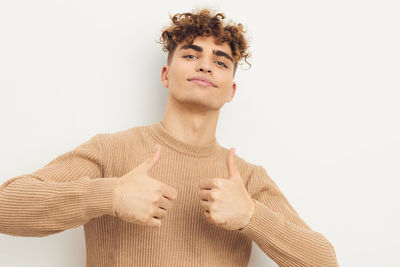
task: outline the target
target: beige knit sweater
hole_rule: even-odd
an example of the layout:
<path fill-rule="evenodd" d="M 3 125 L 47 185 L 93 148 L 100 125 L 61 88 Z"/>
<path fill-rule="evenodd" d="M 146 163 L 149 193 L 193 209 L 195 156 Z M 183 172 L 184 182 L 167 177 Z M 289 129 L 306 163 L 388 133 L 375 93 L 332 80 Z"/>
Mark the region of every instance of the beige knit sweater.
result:
<path fill-rule="evenodd" d="M 3 183 L 0 188 L 0 233 L 18 236 L 46 236 L 84 225 L 86 248 L 86 267 L 136 266 L 185 267 L 192 266 L 217 267 L 248 266 L 253 241 L 274 261 L 280 266 L 338 266 L 333 245 L 321 234 L 314 231 L 301 219 L 277 186 L 267 174 L 266 170 L 260 165 L 252 164 L 235 155 L 235 160 L 245 185 L 256 204 L 254 214 L 247 226 L 241 230 L 226 230 L 206 221 L 198 197 L 198 183 L 202 178 L 228 177 L 226 161 L 228 149 L 220 146 L 216 139 L 211 143 L 201 146 L 191 145 L 172 136 L 159 122 L 149 125 L 134 127 L 119 132 L 98 134 L 74 149 L 59 156 L 43 167 L 31 174 L 27 174 L 12 178 Z M 116 217 L 112 205 L 113 190 L 117 179 L 137 166 L 151 155 L 156 143 L 163 145 L 161 158 L 148 174 L 176 189 L 178 194 L 166 216 L 162 219 L 160 228 L 130 223 Z"/>

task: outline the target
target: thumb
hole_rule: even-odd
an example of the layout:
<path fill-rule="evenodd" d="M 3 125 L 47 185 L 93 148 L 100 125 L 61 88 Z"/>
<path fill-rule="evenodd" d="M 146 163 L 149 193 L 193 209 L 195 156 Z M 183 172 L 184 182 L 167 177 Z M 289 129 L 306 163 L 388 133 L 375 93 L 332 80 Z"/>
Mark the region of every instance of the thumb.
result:
<path fill-rule="evenodd" d="M 240 178 L 240 174 L 237 168 L 235 159 L 234 158 L 235 152 L 235 148 L 232 148 L 228 150 L 227 161 L 228 175 L 228 179 L 235 179 Z"/>
<path fill-rule="evenodd" d="M 153 155 L 152 155 L 144 161 L 141 165 L 144 171 L 149 171 L 159 160 L 161 155 L 161 151 L 162 149 L 161 145 L 157 144 L 155 146 L 155 150 L 153 151 Z"/>

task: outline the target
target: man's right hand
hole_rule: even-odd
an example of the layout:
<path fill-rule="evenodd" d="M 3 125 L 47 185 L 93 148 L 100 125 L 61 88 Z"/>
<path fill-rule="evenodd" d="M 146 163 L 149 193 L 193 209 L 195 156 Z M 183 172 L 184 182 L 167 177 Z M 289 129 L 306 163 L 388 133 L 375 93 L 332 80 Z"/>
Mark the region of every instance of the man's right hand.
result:
<path fill-rule="evenodd" d="M 148 172 L 159 160 L 161 153 L 161 146 L 157 144 L 154 154 L 138 166 L 123 176 L 117 179 L 117 183 L 113 197 L 113 208 L 116 215 L 120 218 L 129 222 L 137 223 L 151 226 L 160 227 L 161 225 L 161 220 L 166 214 L 167 210 L 171 208 L 172 204 L 172 200 L 176 199 L 177 195 L 177 191 L 173 188 L 149 176 Z"/>

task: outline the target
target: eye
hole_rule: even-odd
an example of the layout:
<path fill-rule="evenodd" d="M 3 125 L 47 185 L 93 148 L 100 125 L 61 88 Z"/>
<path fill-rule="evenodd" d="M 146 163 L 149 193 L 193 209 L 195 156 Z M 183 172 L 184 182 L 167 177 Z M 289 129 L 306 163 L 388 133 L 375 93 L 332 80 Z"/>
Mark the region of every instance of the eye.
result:
<path fill-rule="evenodd" d="M 186 55 L 182 57 L 187 58 L 188 58 L 192 59 L 196 57 L 193 55 Z"/>
<path fill-rule="evenodd" d="M 217 64 L 226 68 L 227 68 L 227 65 L 220 61 L 217 61 Z M 222 64 L 219 64 L 220 63 Z"/>

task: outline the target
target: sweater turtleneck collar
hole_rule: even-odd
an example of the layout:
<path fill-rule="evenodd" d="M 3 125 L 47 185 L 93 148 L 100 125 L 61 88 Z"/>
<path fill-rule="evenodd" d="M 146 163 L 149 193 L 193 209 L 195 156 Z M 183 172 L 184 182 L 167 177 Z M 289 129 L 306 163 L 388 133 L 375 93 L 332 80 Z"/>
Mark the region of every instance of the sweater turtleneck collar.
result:
<path fill-rule="evenodd" d="M 195 156 L 208 156 L 213 154 L 217 152 L 217 150 L 220 146 L 218 142 L 214 136 L 213 141 L 208 143 L 204 145 L 195 145 L 187 143 L 182 140 L 175 137 L 169 132 L 167 130 L 162 124 L 160 120 L 157 123 L 151 124 L 147 126 L 148 131 L 155 139 L 168 146 L 185 154 L 189 154 Z"/>

